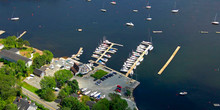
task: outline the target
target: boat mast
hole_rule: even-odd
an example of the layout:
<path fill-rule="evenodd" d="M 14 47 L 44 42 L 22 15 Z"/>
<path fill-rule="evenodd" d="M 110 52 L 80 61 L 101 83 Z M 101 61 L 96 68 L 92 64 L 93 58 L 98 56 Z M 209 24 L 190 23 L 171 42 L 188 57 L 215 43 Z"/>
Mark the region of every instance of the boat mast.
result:
<path fill-rule="evenodd" d="M 175 0 L 174 9 L 176 9 L 176 2 Z"/>
<path fill-rule="evenodd" d="M 217 16 L 217 12 L 214 19 L 214 22 L 216 22 Z"/>

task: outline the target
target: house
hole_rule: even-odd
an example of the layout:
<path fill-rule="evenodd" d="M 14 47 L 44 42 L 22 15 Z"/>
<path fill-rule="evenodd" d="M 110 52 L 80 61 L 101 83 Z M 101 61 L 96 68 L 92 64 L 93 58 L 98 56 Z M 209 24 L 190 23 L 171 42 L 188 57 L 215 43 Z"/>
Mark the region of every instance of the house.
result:
<path fill-rule="evenodd" d="M 17 53 L 16 49 L 9 50 L 3 49 L 5 50 L 0 51 L 0 58 L 2 58 L 12 62 L 18 62 L 16 61 L 21 60 L 25 61 L 26 66 L 28 67 L 32 65 L 32 60 L 23 56 L 22 56 L 18 54 Z"/>
<path fill-rule="evenodd" d="M 0 50 L 4 48 L 4 45 L 0 43 Z"/>
<path fill-rule="evenodd" d="M 74 73 L 72 74 L 77 75 L 79 70 L 79 68 L 78 64 L 74 63 L 73 65 L 74 66 L 69 69 Z"/>
<path fill-rule="evenodd" d="M 45 75 L 45 71 L 39 70 L 41 69 L 35 69 L 33 72 L 33 74 L 39 76 L 39 77 L 43 77 Z"/>
<path fill-rule="evenodd" d="M 27 98 L 17 97 L 13 103 L 17 105 L 18 109 L 19 110 L 37 110 L 38 107 L 37 107 L 33 101 L 32 104 L 30 100 L 27 100 Z"/>

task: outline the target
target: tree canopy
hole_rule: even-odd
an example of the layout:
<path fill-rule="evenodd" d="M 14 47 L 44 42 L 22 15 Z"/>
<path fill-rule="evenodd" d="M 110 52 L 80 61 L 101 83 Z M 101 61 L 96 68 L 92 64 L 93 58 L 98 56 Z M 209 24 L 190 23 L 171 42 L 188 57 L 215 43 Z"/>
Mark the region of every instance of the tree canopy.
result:
<path fill-rule="evenodd" d="M 72 97 L 68 97 L 64 98 L 64 99 L 61 103 L 61 107 L 62 105 L 61 109 L 66 108 L 70 108 L 72 110 L 89 110 L 89 107 L 82 103 L 76 98 Z"/>
<path fill-rule="evenodd" d="M 44 89 L 48 88 L 52 89 L 56 87 L 56 83 L 54 77 L 48 76 L 46 76 L 42 79 L 41 79 L 40 83 L 41 89 Z"/>
<path fill-rule="evenodd" d="M 67 85 L 62 89 L 61 90 L 58 95 L 58 98 L 63 99 L 68 96 L 72 94 L 73 93 L 77 93 L 77 92 L 79 89 L 78 83 L 75 79 L 72 81 L 68 81 Z"/>
<path fill-rule="evenodd" d="M 39 96 L 43 99 L 47 101 L 54 101 L 56 98 L 55 94 L 54 94 L 52 89 L 50 88 L 44 88 L 46 89 L 41 89 Z"/>
<path fill-rule="evenodd" d="M 72 78 L 73 75 L 70 70 L 69 70 L 63 69 L 65 70 L 60 70 L 56 72 L 55 73 L 55 79 L 57 83 L 58 88 L 59 87 L 61 87 L 71 78 Z"/>
<path fill-rule="evenodd" d="M 3 39 L 2 39 L 1 43 L 3 44 L 6 49 L 15 48 L 22 48 L 24 44 L 25 45 L 28 46 L 31 44 L 26 40 L 21 39 L 23 38 L 17 39 L 17 37 L 15 36 L 8 36 L 7 38 Z"/>
<path fill-rule="evenodd" d="M 46 57 L 45 61 L 46 59 L 46 64 L 48 64 L 52 61 L 53 57 L 53 53 L 52 52 L 48 50 L 44 50 L 43 52 L 43 56 L 44 54 Z"/>

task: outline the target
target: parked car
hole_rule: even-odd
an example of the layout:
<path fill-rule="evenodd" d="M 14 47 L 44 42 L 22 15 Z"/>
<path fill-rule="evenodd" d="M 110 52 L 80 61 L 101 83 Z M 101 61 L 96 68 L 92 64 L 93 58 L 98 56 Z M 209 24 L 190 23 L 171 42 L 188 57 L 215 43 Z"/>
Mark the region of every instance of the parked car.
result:
<path fill-rule="evenodd" d="M 96 78 L 92 81 L 95 81 L 99 79 Z"/>

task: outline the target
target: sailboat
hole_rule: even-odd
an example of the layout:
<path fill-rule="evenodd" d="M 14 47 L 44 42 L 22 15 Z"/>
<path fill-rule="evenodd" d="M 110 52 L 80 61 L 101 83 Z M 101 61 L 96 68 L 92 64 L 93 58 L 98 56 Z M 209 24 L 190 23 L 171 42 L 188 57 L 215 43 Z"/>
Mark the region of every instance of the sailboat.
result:
<path fill-rule="evenodd" d="M 19 20 L 19 17 L 13 17 L 14 13 L 14 12 L 13 10 L 11 21 L 15 21 Z"/>
<path fill-rule="evenodd" d="M 175 1 L 174 9 L 170 11 L 173 13 L 178 13 L 179 11 L 179 9 L 176 9 L 176 3 Z"/>
<path fill-rule="evenodd" d="M 102 5 L 103 8 L 99 10 L 102 12 L 106 12 L 108 10 L 104 9 L 104 1 L 103 3 L 103 7 Z"/>
<path fill-rule="evenodd" d="M 150 16 L 150 15 L 149 13 L 148 16 L 146 19 L 149 21 L 153 20 L 152 19 Z"/>
<path fill-rule="evenodd" d="M 217 17 L 217 12 L 214 19 L 215 20 L 211 23 L 214 25 L 219 25 L 219 23 L 220 22 L 216 21 Z"/>
<path fill-rule="evenodd" d="M 114 1 L 110 2 L 112 5 L 116 5 L 116 3 L 117 2 Z"/>
<path fill-rule="evenodd" d="M 147 9 L 151 9 L 151 6 L 149 4 L 149 0 L 146 7 Z"/>

